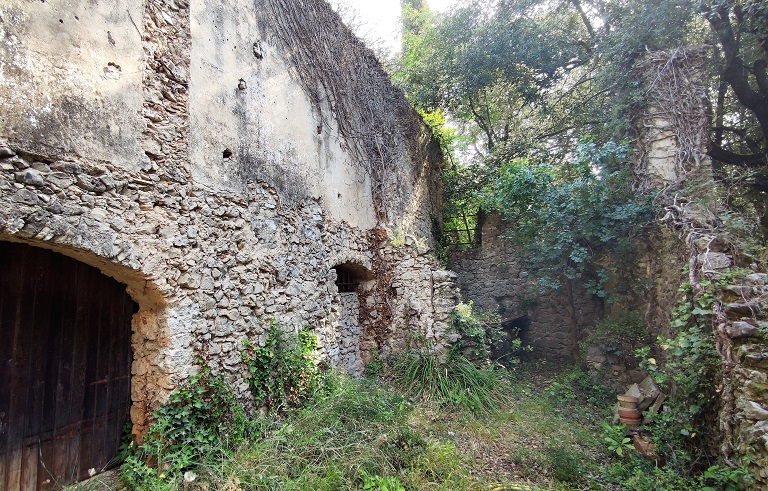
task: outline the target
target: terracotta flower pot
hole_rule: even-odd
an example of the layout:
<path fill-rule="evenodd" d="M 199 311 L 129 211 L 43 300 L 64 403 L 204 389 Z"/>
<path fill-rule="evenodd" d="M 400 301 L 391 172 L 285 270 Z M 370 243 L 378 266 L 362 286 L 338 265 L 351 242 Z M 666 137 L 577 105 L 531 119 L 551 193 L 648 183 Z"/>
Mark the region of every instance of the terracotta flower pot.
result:
<path fill-rule="evenodd" d="M 642 423 L 640 418 L 628 418 L 620 417 L 620 421 L 628 427 L 631 427 L 638 426 Z"/>
<path fill-rule="evenodd" d="M 616 397 L 619 402 L 620 407 L 633 409 L 636 408 L 640 400 L 634 396 L 620 395 Z"/>
<path fill-rule="evenodd" d="M 640 419 L 641 415 L 640 411 L 635 408 L 631 408 L 619 407 L 618 412 L 619 416 L 623 418 L 634 419 Z"/>

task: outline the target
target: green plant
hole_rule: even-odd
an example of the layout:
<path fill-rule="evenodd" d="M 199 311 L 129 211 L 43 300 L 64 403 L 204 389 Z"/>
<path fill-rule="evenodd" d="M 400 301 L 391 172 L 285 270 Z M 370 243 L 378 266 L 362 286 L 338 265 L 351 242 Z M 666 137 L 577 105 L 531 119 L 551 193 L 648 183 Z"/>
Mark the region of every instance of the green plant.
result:
<path fill-rule="evenodd" d="M 225 473 L 236 473 L 243 489 L 318 490 L 359 490 L 368 475 L 368 484 L 376 486 L 369 489 L 397 489 L 398 473 L 409 466 L 423 451 L 426 444 L 421 434 L 407 426 L 406 419 L 414 408 L 402 397 L 367 380 L 357 381 L 331 372 L 322 391 L 307 401 L 304 407 L 267 415 L 265 429 L 260 438 L 251 440 L 228 465 Z"/>
<path fill-rule="evenodd" d="M 623 425 L 616 426 L 603 422 L 601 424 L 603 431 L 603 436 L 602 440 L 605 444 L 607 449 L 610 453 L 615 453 L 619 456 L 623 456 L 626 450 L 634 448 L 630 438 L 626 436 L 626 427 Z"/>
<path fill-rule="evenodd" d="M 207 366 L 203 366 L 200 371 L 171 393 L 168 402 L 157 408 L 153 415 L 153 421 L 140 444 L 130 442 L 123 446 L 121 453 L 122 461 L 121 476 L 133 489 L 150 491 L 172 489 L 182 478 L 184 472 L 193 469 L 219 452 L 234 448 L 244 441 L 250 429 L 241 405 L 237 401 L 221 375 L 213 375 Z"/>
<path fill-rule="evenodd" d="M 551 445 L 546 450 L 546 455 L 550 470 L 557 479 L 562 482 L 574 483 L 579 481 L 585 473 L 582 457 L 578 452 L 569 446 L 559 445 Z"/>
<path fill-rule="evenodd" d="M 629 185 L 629 176 L 626 170 L 629 150 L 627 143 L 610 142 L 599 145 L 587 138 L 580 143 L 572 161 L 563 167 L 518 160 L 504 163 L 498 176 L 486 190 L 486 207 L 496 210 L 514 226 L 513 238 L 524 248 L 531 266 L 536 270 L 540 285 L 547 290 L 568 287 L 568 282 L 581 281 L 589 292 L 614 301 L 629 285 L 614 274 L 615 270 L 630 271 L 629 265 L 635 250 L 635 239 L 645 228 L 651 217 L 651 208 L 647 198 L 633 193 Z"/>
<path fill-rule="evenodd" d="M 751 476 L 745 467 L 728 467 L 717 465 L 712 465 L 701 476 L 704 486 L 701 491 L 742 491 L 746 489 L 745 485 L 751 483 Z"/>
<path fill-rule="evenodd" d="M 320 385 L 320 375 L 313 355 L 317 347 L 316 336 L 308 329 L 299 331 L 297 338 L 289 341 L 280 327 L 273 323 L 267 332 L 264 346 L 248 341 L 244 341 L 241 356 L 250 373 L 248 384 L 256 403 L 270 408 L 281 407 L 295 407 L 307 400 Z"/>
<path fill-rule="evenodd" d="M 390 246 L 397 247 L 402 247 L 406 242 L 406 235 L 404 231 L 400 228 L 396 228 L 393 232 L 393 236 L 388 242 Z"/>
<path fill-rule="evenodd" d="M 382 374 L 385 369 L 385 362 L 381 357 L 377 349 L 374 347 L 370 350 L 371 358 L 365 366 L 365 375 L 368 377 L 375 377 Z"/>
<path fill-rule="evenodd" d="M 441 361 L 428 344 L 417 350 L 412 350 L 395 364 L 396 382 L 411 395 L 433 400 L 437 403 L 461 408 L 473 412 L 483 412 L 496 409 L 507 399 L 508 389 L 508 380 L 504 372 L 490 367 L 481 368 L 471 362 L 455 346 L 447 353 L 445 363 Z"/>
<path fill-rule="evenodd" d="M 361 470 L 361 476 L 363 481 L 362 488 L 365 491 L 405 491 L 405 489 L 397 477 L 385 477 L 377 475 L 369 475 L 365 470 Z"/>
<path fill-rule="evenodd" d="M 459 302 L 450 314 L 451 326 L 454 332 L 458 333 L 462 337 L 461 346 L 466 350 L 468 354 L 474 358 L 487 359 L 489 352 L 489 341 L 486 334 L 486 325 L 485 321 L 488 320 L 488 314 L 484 317 L 473 310 L 473 301 L 468 303 Z M 498 316 L 491 321 L 498 321 Z"/>
<path fill-rule="evenodd" d="M 606 353 L 616 356 L 620 361 L 630 357 L 638 350 L 652 341 L 650 337 L 642 313 L 622 310 L 607 317 L 597 322 L 584 339 L 580 343 L 582 354 L 590 347 L 599 347 Z"/>

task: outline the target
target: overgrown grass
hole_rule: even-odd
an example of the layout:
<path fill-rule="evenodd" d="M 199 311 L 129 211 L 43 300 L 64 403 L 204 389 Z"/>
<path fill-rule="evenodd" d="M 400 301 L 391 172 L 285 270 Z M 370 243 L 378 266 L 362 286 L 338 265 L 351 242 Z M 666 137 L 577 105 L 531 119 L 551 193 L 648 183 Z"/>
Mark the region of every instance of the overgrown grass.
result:
<path fill-rule="evenodd" d="M 620 455 L 606 443 L 604 423 L 610 420 L 610 406 L 605 400 L 606 390 L 594 385 L 582 370 L 545 364 L 524 366 L 511 377 L 475 367 L 449 384 L 451 389 L 437 394 L 461 394 L 478 385 L 487 389 L 497 382 L 505 393 L 487 397 L 494 402 L 476 413 L 463 406 L 465 399 L 425 392 L 403 392 L 394 385 L 330 374 L 303 407 L 249 418 L 229 417 L 215 421 L 219 432 L 215 442 L 196 444 L 196 431 L 183 434 L 178 441 L 168 441 L 163 455 L 136 454 L 123 465 L 123 476 L 132 478 L 121 488 L 133 490 L 194 490 L 219 491 L 274 490 L 374 490 L 383 491 L 428 490 L 569 491 L 577 490 L 636 491 L 711 489 L 740 477 L 737 470 L 717 467 L 708 470 L 709 475 L 683 476 L 673 467 L 660 467 L 628 448 Z M 451 367 L 454 363 L 464 367 L 462 358 L 447 359 L 444 366 L 425 356 L 418 361 L 420 378 L 462 372 Z M 216 395 L 187 388 L 183 395 L 171 397 L 171 401 L 219 401 Z M 217 391 L 226 389 L 208 374 L 203 376 L 208 388 Z M 622 429 L 611 427 L 614 438 L 623 439 Z M 418 385 L 431 390 L 440 385 L 424 382 Z M 192 455 L 194 459 L 180 463 L 177 456 Z M 151 471 L 135 474 L 138 463 Z M 237 409 L 225 414 L 240 415 Z"/>
<path fill-rule="evenodd" d="M 432 401 L 450 408 L 457 408 L 479 413 L 497 410 L 509 401 L 510 388 L 508 374 L 505 370 L 491 367 L 479 367 L 469 360 L 456 349 L 450 350 L 444 363 L 438 357 L 429 347 L 425 346 L 418 350 L 411 351 L 395 364 L 394 369 L 396 376 L 394 381 L 411 396 L 427 401 Z"/>

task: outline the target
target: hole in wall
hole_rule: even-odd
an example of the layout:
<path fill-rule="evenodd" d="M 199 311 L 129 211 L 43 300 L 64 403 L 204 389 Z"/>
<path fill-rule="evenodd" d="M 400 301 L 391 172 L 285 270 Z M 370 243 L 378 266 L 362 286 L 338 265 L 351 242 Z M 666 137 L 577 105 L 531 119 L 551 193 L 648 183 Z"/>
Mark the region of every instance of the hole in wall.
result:
<path fill-rule="evenodd" d="M 521 349 L 516 348 L 513 340 L 520 339 L 522 346 L 526 346 L 526 335 L 531 322 L 529 316 L 525 315 L 523 316 L 509 319 L 502 322 L 497 336 L 492 336 L 493 340 L 491 344 L 491 358 L 505 365 L 511 364 L 513 360 L 520 357 L 523 353 Z"/>
<path fill-rule="evenodd" d="M 231 157 L 232 157 L 233 153 L 229 148 L 226 148 L 222 153 L 223 158 L 227 159 Z"/>

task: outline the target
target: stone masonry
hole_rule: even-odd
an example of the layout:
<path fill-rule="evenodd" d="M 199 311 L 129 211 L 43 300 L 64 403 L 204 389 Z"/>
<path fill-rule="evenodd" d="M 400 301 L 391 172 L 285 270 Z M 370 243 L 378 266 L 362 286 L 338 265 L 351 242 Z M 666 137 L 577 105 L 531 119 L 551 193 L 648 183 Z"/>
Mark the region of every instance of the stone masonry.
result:
<path fill-rule="evenodd" d="M 500 314 L 503 322 L 523 317 L 528 317 L 528 324 L 521 334 L 522 343 L 533 348 L 531 356 L 539 358 L 571 358 L 569 331 L 569 315 L 562 292 L 540 294 L 535 291 L 537 284 L 535 276 L 525 269 L 525 259 L 513 239 L 502 237 L 515 232 L 496 215 L 489 215 L 482 224 L 480 245 L 470 250 L 454 253 L 451 257 L 452 269 L 457 272 L 462 296 L 466 301 L 473 301 L 475 307 Z M 575 311 L 580 333 L 598 320 L 601 314 L 601 305 L 583 290 L 575 291 Z"/>
<path fill-rule="evenodd" d="M 458 297 L 451 274 L 440 269 L 429 251 L 431 216 L 439 207 L 439 157 L 429 131 L 392 86 L 367 88 L 387 100 L 399 123 L 373 135 L 344 135 L 329 114 L 328 100 L 346 97 L 321 88 L 322 100 L 314 100 L 298 80 L 291 60 L 296 53 L 263 24 L 263 11 L 231 1 L 148 0 L 35 2 L 11 0 L 0 8 L 0 239 L 51 249 L 85 262 L 124 283 L 140 310 L 133 316 L 132 420 L 137 436 L 145 430 L 151 410 L 204 361 L 225 375 L 247 400 L 246 370 L 240 355 L 244 339 L 262 342 L 271 319 L 291 333 L 308 326 L 318 335 L 320 359 L 359 376 L 374 347 L 382 356 L 407 346 L 411 339 L 427 338 L 442 350 L 455 340 L 447 319 Z M 387 78 L 379 65 L 322 1 L 303 10 L 310 20 L 319 15 L 335 34 L 327 43 L 345 42 L 353 56 L 348 62 L 369 71 L 377 80 Z M 354 293 L 338 293 L 333 267 L 352 264 L 374 276 Z M 370 137 L 390 149 L 386 172 L 372 173 L 364 152 L 351 151 Z M 409 237 L 404 246 L 390 246 L 387 233 L 398 227 Z M 350 91 L 366 79 L 348 80 Z M 392 181 L 386 186 L 375 180 L 383 177 Z"/>

